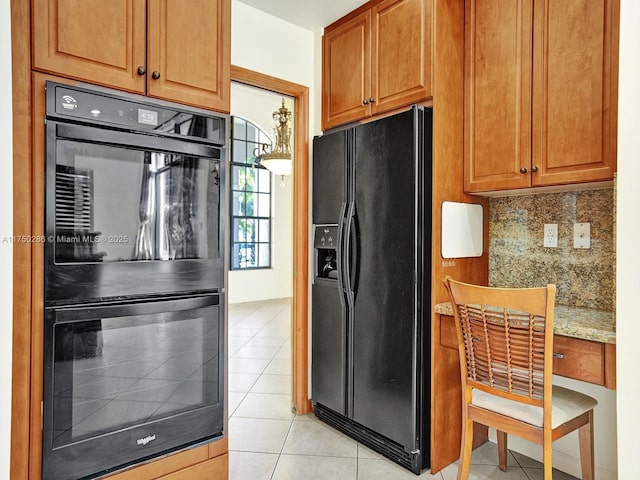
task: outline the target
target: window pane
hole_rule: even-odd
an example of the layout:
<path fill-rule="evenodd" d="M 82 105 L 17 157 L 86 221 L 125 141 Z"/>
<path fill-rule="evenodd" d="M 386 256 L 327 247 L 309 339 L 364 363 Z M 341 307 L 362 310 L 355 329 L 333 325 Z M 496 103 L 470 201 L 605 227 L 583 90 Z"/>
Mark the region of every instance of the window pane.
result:
<path fill-rule="evenodd" d="M 248 142 L 247 145 L 247 163 L 251 165 L 253 165 L 255 161 L 256 155 L 259 155 L 260 153 L 259 147 L 257 143 Z"/>
<path fill-rule="evenodd" d="M 232 192 L 232 216 L 244 216 L 243 206 L 244 208 L 244 192 Z"/>
<path fill-rule="evenodd" d="M 231 267 L 232 269 L 236 269 L 240 268 L 240 245 L 235 243 L 232 247 L 231 263 Z"/>
<path fill-rule="evenodd" d="M 233 150 L 233 162 L 240 163 L 246 163 L 247 159 L 247 155 L 246 142 L 237 140 L 234 140 L 232 148 Z"/>
<path fill-rule="evenodd" d="M 259 169 L 258 172 L 258 191 L 266 193 L 270 193 L 271 183 L 271 176 L 269 170 Z"/>
<path fill-rule="evenodd" d="M 232 190 L 236 190 L 240 189 L 240 172 L 245 168 L 234 165 L 231 166 L 232 172 Z"/>
<path fill-rule="evenodd" d="M 244 268 L 254 268 L 258 266 L 257 261 L 256 248 L 256 244 L 242 244 L 241 248 L 240 250 L 244 260 Z"/>
<path fill-rule="evenodd" d="M 270 248 L 269 244 L 258 243 L 259 255 L 258 254 L 259 262 L 259 267 L 270 267 Z"/>
<path fill-rule="evenodd" d="M 239 219 L 234 217 L 233 221 L 232 234 L 233 243 L 238 242 L 245 239 L 246 234 L 245 232 L 246 228 L 246 220 L 242 218 Z"/>
<path fill-rule="evenodd" d="M 250 191 L 255 191 L 256 189 L 257 180 L 256 175 L 256 169 L 254 168 L 248 168 L 250 167 L 246 168 L 245 184 L 244 186 L 245 190 Z"/>
<path fill-rule="evenodd" d="M 233 121 L 233 138 L 242 140 L 246 139 L 246 122 L 242 119 L 234 116 Z"/>
<path fill-rule="evenodd" d="M 248 141 L 257 141 L 259 140 L 258 135 L 258 129 L 253 124 L 247 123 L 247 137 L 246 137 Z"/>
<path fill-rule="evenodd" d="M 257 217 L 270 217 L 270 194 L 257 194 L 258 200 Z"/>
<path fill-rule="evenodd" d="M 258 220 L 258 242 L 270 242 L 270 220 Z"/>
<path fill-rule="evenodd" d="M 261 143 L 267 143 L 265 144 L 271 145 L 272 143 L 271 139 L 269 137 L 265 132 L 261 131 L 260 130 L 259 141 Z"/>
<path fill-rule="evenodd" d="M 240 239 L 247 242 L 256 242 L 256 236 L 257 222 L 256 220 L 248 218 L 244 220 L 246 226 L 244 230 L 244 238 Z"/>
<path fill-rule="evenodd" d="M 255 216 L 257 211 L 257 207 L 256 205 L 257 201 L 256 194 L 250 193 L 249 192 L 245 194 L 244 203 L 244 214 L 247 216 Z"/>

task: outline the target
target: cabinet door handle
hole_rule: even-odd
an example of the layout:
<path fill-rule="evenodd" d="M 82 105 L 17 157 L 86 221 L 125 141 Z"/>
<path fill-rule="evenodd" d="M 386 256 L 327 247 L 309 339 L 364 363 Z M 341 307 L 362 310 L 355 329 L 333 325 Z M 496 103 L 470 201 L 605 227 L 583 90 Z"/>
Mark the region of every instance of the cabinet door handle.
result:
<path fill-rule="evenodd" d="M 553 353 L 553 356 L 554 358 L 563 359 L 565 358 L 565 355 L 562 353 Z"/>
<path fill-rule="evenodd" d="M 369 103 L 375 103 L 375 99 L 374 97 L 370 97 L 369 99 Z"/>
<path fill-rule="evenodd" d="M 534 165 L 531 170 L 534 174 L 535 173 L 538 171 L 538 167 Z"/>
<path fill-rule="evenodd" d="M 363 105 L 365 105 L 369 104 L 369 100 L 367 99 L 363 99 Z"/>
<path fill-rule="evenodd" d="M 137 74 L 141 76 L 146 74 L 146 70 L 143 66 L 139 66 L 137 69 Z"/>
<path fill-rule="evenodd" d="M 519 171 L 520 171 L 521 174 L 526 174 L 527 172 L 527 168 L 525 167 L 521 167 Z"/>
<path fill-rule="evenodd" d="M 152 77 L 155 81 L 156 80 L 160 78 L 160 72 L 158 71 L 153 71 L 152 73 Z"/>

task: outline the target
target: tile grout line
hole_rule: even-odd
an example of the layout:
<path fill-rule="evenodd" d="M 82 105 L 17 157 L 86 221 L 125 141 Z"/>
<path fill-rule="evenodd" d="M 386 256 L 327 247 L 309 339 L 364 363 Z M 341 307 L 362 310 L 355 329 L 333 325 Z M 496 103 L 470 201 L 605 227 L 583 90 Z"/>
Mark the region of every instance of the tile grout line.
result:
<path fill-rule="evenodd" d="M 287 440 L 290 434 L 293 424 L 294 420 L 295 422 L 295 416 L 291 421 L 290 425 L 281 448 L 279 453 L 271 475 L 269 480 L 273 480 L 274 475 L 281 458 Z"/>

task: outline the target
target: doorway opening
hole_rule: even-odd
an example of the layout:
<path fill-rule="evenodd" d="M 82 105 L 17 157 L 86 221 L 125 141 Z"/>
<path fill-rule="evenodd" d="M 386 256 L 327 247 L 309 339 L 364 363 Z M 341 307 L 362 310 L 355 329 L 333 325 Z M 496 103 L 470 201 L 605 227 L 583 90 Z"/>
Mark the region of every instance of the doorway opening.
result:
<path fill-rule="evenodd" d="M 293 124 L 293 160 L 292 195 L 293 237 L 292 244 L 293 256 L 292 275 L 291 340 L 292 346 L 291 353 L 292 383 L 291 404 L 295 413 L 306 414 L 312 410 L 308 394 L 308 233 L 309 226 L 308 209 L 309 178 L 308 155 L 308 129 L 309 93 L 307 87 L 232 65 L 231 72 L 232 82 L 261 89 L 278 94 L 280 98 L 284 95 L 292 98 L 294 115 Z M 279 178 L 274 188 L 278 188 Z"/>

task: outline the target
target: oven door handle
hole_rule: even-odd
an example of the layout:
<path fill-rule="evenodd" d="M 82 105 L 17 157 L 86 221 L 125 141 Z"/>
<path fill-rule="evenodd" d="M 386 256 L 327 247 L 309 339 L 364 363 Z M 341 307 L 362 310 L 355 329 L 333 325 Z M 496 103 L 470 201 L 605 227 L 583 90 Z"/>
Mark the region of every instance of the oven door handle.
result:
<path fill-rule="evenodd" d="M 220 305 L 220 294 L 215 294 L 182 297 L 177 297 L 160 300 L 153 300 L 139 299 L 135 301 L 110 303 L 106 302 L 98 304 L 74 306 L 55 307 L 46 309 L 49 314 L 54 314 L 56 324 L 67 323 L 97 319 L 124 316 L 147 315 L 162 313 L 174 313 Z"/>
<path fill-rule="evenodd" d="M 193 156 L 221 159 L 221 148 L 193 142 L 189 140 L 158 136 L 151 133 L 133 133 L 79 125 L 54 122 L 48 121 L 55 124 L 55 132 L 56 138 L 110 145 L 117 147 L 129 147 L 141 150 L 148 150 Z"/>

